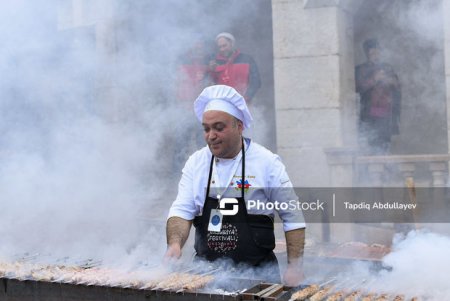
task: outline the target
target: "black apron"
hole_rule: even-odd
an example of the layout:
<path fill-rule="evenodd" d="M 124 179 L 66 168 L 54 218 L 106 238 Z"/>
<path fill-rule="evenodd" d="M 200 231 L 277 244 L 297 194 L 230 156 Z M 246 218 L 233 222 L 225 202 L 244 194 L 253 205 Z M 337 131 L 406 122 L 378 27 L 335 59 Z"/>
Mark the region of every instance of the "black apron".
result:
<path fill-rule="evenodd" d="M 245 166 L 245 159 L 244 142 L 242 142 L 242 178 L 241 197 L 237 198 L 238 202 L 238 213 L 232 216 L 228 215 L 224 215 L 222 221 L 222 227 L 220 232 L 214 232 L 208 231 L 208 227 L 211 211 L 213 209 L 218 209 L 219 205 L 219 201 L 217 198 L 209 197 L 210 186 L 212 175 L 214 155 L 211 160 L 205 202 L 203 208 L 202 215 L 195 217 L 193 224 L 196 230 L 195 237 L 195 245 L 196 255 L 209 261 L 213 261 L 219 258 L 230 258 L 236 263 L 244 263 L 254 266 L 260 266 L 268 264 L 274 264 L 278 267 L 276 258 L 273 252 L 275 245 L 274 227 L 273 220 L 268 215 L 248 215 L 244 198 Z M 225 208 L 231 209 L 232 206 Z"/>

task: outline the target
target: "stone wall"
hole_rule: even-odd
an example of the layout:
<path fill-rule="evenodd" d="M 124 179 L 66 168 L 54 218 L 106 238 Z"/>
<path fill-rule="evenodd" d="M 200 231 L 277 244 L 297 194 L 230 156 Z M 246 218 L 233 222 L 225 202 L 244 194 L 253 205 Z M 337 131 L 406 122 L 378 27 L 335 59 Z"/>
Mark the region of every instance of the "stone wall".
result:
<path fill-rule="evenodd" d="M 332 5 L 334 1 L 313 2 L 309 1 L 273 1 L 274 68 L 278 151 L 285 163 L 294 185 L 301 186 L 328 186 L 331 182 L 325 149 L 353 145 L 354 134 L 348 135 L 354 131 L 354 114 L 354 88 L 352 47 L 347 46 L 352 45 L 351 20 L 340 6 Z"/>
<path fill-rule="evenodd" d="M 444 30 L 445 58 L 445 66 L 446 88 L 446 92 L 447 114 L 447 127 L 448 139 L 450 142 L 450 123 L 448 122 L 450 119 L 450 0 L 444 0 L 443 6 L 444 14 Z M 450 145 L 449 147 L 449 154 L 450 152 Z"/>

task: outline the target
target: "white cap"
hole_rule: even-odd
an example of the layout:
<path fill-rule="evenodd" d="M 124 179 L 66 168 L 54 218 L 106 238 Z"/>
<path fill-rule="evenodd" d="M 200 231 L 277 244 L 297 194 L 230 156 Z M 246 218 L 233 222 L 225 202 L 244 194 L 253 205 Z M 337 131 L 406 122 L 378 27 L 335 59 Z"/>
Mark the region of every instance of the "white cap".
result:
<path fill-rule="evenodd" d="M 221 33 L 220 33 L 216 36 L 215 41 L 217 42 L 218 39 L 223 37 L 228 39 L 232 42 L 232 46 L 234 46 L 235 42 L 235 39 L 233 35 L 227 32 L 223 32 Z"/>
<path fill-rule="evenodd" d="M 204 89 L 194 103 L 194 111 L 199 121 L 202 122 L 204 112 L 213 110 L 225 112 L 235 117 L 243 122 L 245 128 L 249 128 L 253 119 L 247 106 L 245 100 L 234 88 L 224 85 L 213 85 L 215 86 L 210 86 Z"/>

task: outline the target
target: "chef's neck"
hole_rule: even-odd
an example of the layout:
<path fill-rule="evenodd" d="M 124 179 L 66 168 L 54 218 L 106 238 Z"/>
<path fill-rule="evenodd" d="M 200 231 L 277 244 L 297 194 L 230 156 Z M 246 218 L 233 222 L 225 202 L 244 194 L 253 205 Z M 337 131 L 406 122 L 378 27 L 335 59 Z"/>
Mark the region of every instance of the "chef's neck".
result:
<path fill-rule="evenodd" d="M 237 145 L 236 143 L 236 146 L 233 151 L 229 153 L 231 154 L 225 157 L 221 158 L 218 159 L 233 159 L 237 157 L 241 151 L 242 149 L 242 144 L 244 140 L 242 136 Z"/>

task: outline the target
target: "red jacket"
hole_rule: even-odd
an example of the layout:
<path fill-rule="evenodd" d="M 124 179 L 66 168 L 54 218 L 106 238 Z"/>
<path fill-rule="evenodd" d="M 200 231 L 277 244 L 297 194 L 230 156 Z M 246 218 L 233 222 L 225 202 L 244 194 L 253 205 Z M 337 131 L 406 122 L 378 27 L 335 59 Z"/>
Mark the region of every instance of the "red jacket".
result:
<path fill-rule="evenodd" d="M 220 54 L 216 55 L 215 61 L 218 66 L 211 72 L 211 76 L 215 84 L 222 84 L 230 86 L 236 89 L 248 101 L 252 99 L 261 85 L 259 72 L 256 64 L 252 57 L 246 54 L 241 53 L 239 50 L 235 50 L 229 58 L 225 57 Z"/>

